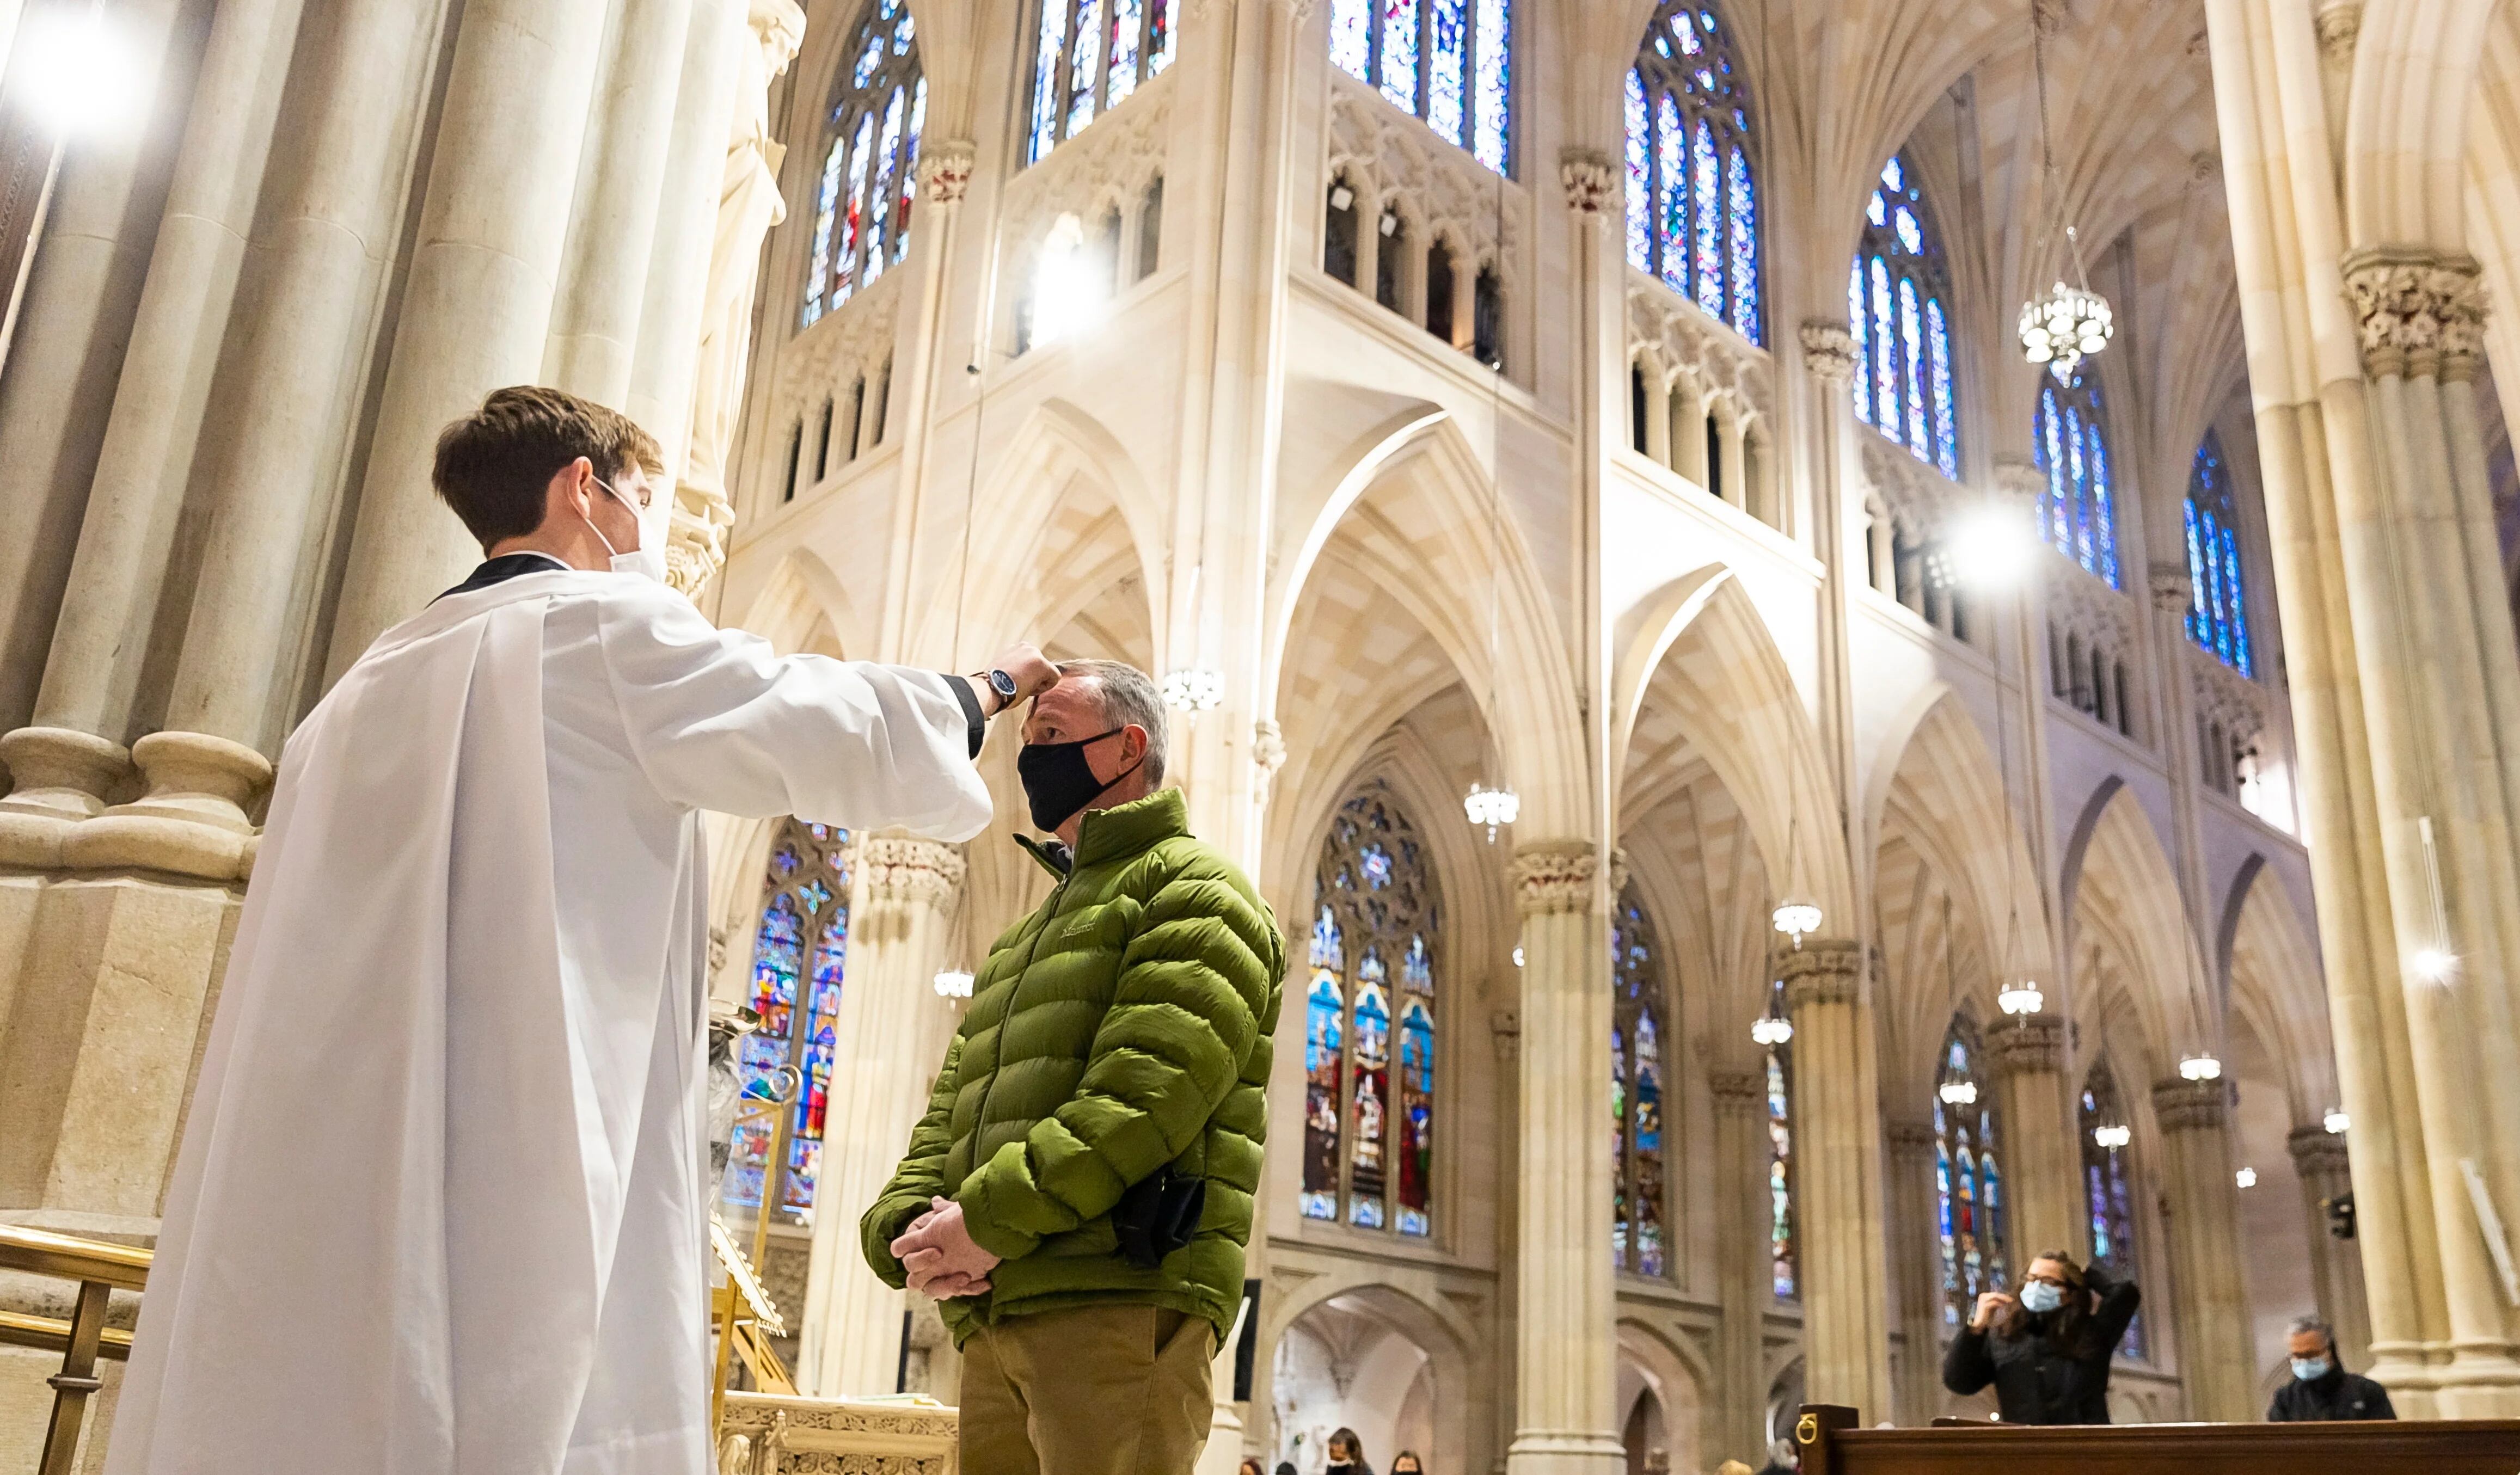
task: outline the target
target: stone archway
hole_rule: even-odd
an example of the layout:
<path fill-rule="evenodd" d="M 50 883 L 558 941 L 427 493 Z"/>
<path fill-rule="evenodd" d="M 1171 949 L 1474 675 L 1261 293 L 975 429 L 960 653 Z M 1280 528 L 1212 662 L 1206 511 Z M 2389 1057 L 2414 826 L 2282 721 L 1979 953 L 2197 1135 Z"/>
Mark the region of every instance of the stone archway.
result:
<path fill-rule="evenodd" d="M 1459 1410 L 1439 1418 L 1445 1385 L 1459 1386 L 1450 1348 L 1423 1345 L 1419 1318 L 1404 1315 L 1393 1294 L 1368 1287 L 1327 1298 L 1298 1315 L 1276 1339 L 1271 1392 L 1276 1419 L 1276 1445 L 1271 1463 L 1291 1463 L 1299 1475 L 1320 1475 L 1328 1460 L 1328 1441 L 1341 1428 L 1356 1435 L 1368 1463 L 1385 1469 L 1400 1452 L 1415 1453 L 1429 1469 L 1460 1467 L 1465 1453 Z"/>

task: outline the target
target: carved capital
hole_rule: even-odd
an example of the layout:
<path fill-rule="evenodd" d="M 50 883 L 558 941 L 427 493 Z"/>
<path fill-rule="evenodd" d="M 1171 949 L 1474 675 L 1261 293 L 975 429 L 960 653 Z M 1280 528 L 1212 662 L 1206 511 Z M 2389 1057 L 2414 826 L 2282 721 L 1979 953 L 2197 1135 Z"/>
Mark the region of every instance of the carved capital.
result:
<path fill-rule="evenodd" d="M 1815 376 L 1831 384 L 1844 385 L 1850 382 L 1859 365 L 1857 349 L 1851 331 L 1843 321 L 1815 319 L 1802 324 L 1800 337 L 1806 365 Z"/>
<path fill-rule="evenodd" d="M 957 847 L 942 842 L 898 834 L 873 834 L 857 837 L 855 861 L 866 880 L 870 902 L 922 905 L 940 909 L 952 901 L 966 874 L 967 863 Z"/>
<path fill-rule="evenodd" d="M 688 476 L 677 483 L 673 496 L 665 553 L 667 584 L 692 599 L 724 567 L 727 558 L 727 537 L 737 517 L 724 489 L 699 479 Z"/>
<path fill-rule="evenodd" d="M 1737 1117 L 1757 1115 L 1765 1112 L 1767 1082 L 1763 1073 L 1748 1071 L 1712 1071 L 1707 1078 L 1715 1111 L 1719 1116 Z"/>
<path fill-rule="evenodd" d="M 1885 1124 L 1885 1135 L 1894 1156 L 1920 1159 L 1929 1158 L 1938 1144 L 1937 1135 L 1929 1122 L 1896 1121 Z"/>
<path fill-rule="evenodd" d="M 2220 1079 L 2199 1081 L 2180 1079 L 2155 1084 L 2151 1093 L 2157 1121 L 2164 1132 L 2220 1130 L 2228 1118 L 2228 1085 Z"/>
<path fill-rule="evenodd" d="M 2062 1018 L 2049 1012 L 2019 1016 L 2008 1016 L 1990 1025 L 1982 1032 L 1982 1044 L 1991 1073 L 1999 1079 L 2029 1073 L 2058 1074 L 2063 1066 L 2066 1026 Z"/>
<path fill-rule="evenodd" d="M 947 139 L 928 142 L 922 145 L 919 173 L 928 201 L 938 203 L 952 203 L 965 198 L 974 168 L 975 151 L 973 144 L 967 140 Z"/>
<path fill-rule="evenodd" d="M 1518 911 L 1525 916 L 1571 914 L 1587 911 L 1591 905 L 1598 859 L 1592 843 L 1580 840 L 1552 840 L 1531 842 L 1518 848 L 1513 861 Z M 1614 863 L 1613 889 L 1624 867 Z"/>
<path fill-rule="evenodd" d="M 1994 468 L 1997 490 L 2005 496 L 2022 502 L 2033 502 L 2048 489 L 2048 477 L 2030 458 L 2007 453 L 1996 456 Z"/>
<path fill-rule="evenodd" d="M 2365 373 L 2373 377 L 2440 377 L 2461 381 L 2471 378 L 2481 349 L 2488 305 L 2478 265 L 2472 258 L 2410 247 L 2387 247 L 2355 251 L 2343 263 L 2346 291 L 2357 315 Z"/>
<path fill-rule="evenodd" d="M 1863 951 L 1854 940 L 1806 938 L 1800 948 L 1780 947 L 1776 954 L 1776 974 L 1781 981 L 1788 1013 L 1798 1018 L 1807 1007 L 1831 1005 L 1853 1005 L 1859 997 Z"/>
<path fill-rule="evenodd" d="M 2359 35 L 2362 0 L 2331 0 L 2320 8 L 2316 19 L 2316 32 L 2322 57 L 2328 65 L 2342 67 L 2350 65 Z"/>
<path fill-rule="evenodd" d="M 1568 208 L 1579 215 L 1598 216 L 1610 210 L 1617 198 L 1617 175 L 1612 161 L 1598 151 L 1583 148 L 1570 148 L 1561 155 L 1560 176 Z"/>
<path fill-rule="evenodd" d="M 2149 591 L 2154 607 L 2162 613 L 2182 616 L 2191 609 L 2193 602 L 2193 587 L 2191 573 L 2183 563 L 2154 562 L 2147 569 Z"/>
<path fill-rule="evenodd" d="M 1263 718 L 1255 721 L 1252 750 L 1253 761 L 1261 771 L 1264 782 L 1274 779 L 1288 758 L 1288 752 L 1280 724 L 1276 720 Z"/>
<path fill-rule="evenodd" d="M 2305 1182 L 2317 1187 L 2325 1180 L 2342 1183 L 2350 1172 L 2350 1152 L 2345 1137 L 2328 1133 L 2323 1126 L 2314 1124 L 2294 1128 L 2288 1136 L 2287 1144 L 2298 1173 Z"/>

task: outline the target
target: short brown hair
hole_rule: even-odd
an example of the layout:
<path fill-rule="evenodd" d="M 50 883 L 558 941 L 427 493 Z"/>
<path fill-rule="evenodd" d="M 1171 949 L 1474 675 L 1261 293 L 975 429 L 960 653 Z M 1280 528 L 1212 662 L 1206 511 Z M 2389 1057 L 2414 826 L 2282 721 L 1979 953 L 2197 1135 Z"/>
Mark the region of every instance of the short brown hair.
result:
<path fill-rule="evenodd" d="M 653 437 L 621 413 L 555 388 L 522 384 L 491 391 L 478 410 L 448 425 L 437 439 L 431 475 L 435 490 L 483 547 L 533 532 L 543 521 L 551 477 L 579 457 L 586 457 L 605 480 L 615 480 L 635 465 L 652 478 L 663 476 L 661 451 Z"/>

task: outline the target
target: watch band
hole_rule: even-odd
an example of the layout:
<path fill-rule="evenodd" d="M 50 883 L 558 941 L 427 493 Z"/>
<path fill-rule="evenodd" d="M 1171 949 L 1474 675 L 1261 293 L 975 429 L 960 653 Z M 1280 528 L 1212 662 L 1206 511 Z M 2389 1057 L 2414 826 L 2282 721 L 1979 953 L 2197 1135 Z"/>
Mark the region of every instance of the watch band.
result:
<path fill-rule="evenodd" d="M 999 699 L 998 713 L 1002 713 L 1012 707 L 1019 690 L 1017 684 L 1012 676 L 1002 669 L 993 668 L 985 673 L 983 680 Z"/>

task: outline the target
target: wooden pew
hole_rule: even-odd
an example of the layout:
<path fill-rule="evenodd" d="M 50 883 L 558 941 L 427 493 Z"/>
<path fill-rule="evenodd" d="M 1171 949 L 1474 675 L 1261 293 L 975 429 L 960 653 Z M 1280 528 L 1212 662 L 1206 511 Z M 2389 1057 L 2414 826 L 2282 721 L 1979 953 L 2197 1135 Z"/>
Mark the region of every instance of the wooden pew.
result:
<path fill-rule="evenodd" d="M 1945 1421 L 1932 1428 L 1866 1429 L 1856 1408 L 1806 1404 L 1794 1429 L 1802 1475 L 1960 1475 L 1979 1470 L 2006 1475 L 2315 1475 L 2331 1470 L 2357 1475 L 2520 1475 L 2520 1420 L 2144 1425 L 2120 1427 L 2040 1427 Z"/>

